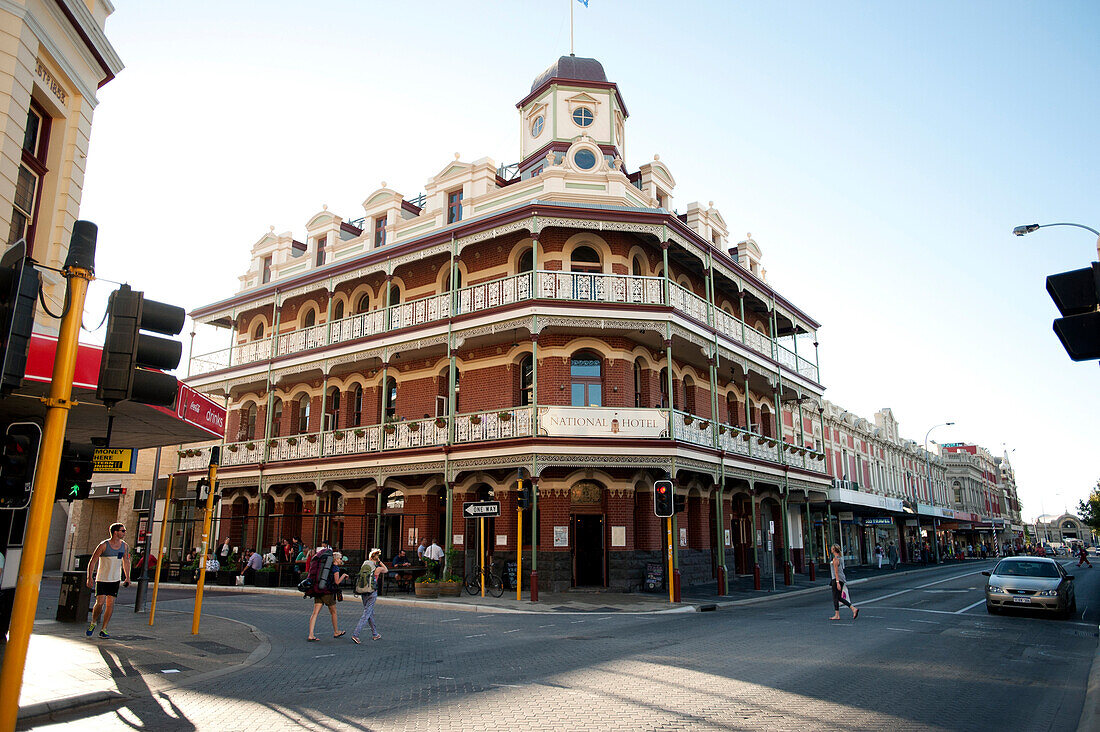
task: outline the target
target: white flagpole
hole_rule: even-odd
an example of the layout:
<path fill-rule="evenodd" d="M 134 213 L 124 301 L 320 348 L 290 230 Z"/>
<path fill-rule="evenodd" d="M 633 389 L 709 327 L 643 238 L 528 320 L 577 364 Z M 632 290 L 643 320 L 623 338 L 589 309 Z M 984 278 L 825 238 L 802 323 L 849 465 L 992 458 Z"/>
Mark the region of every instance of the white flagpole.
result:
<path fill-rule="evenodd" d="M 573 3 L 577 0 L 568 0 L 570 9 L 570 56 L 574 55 L 573 21 L 573 16 L 574 12 L 573 7 Z"/>

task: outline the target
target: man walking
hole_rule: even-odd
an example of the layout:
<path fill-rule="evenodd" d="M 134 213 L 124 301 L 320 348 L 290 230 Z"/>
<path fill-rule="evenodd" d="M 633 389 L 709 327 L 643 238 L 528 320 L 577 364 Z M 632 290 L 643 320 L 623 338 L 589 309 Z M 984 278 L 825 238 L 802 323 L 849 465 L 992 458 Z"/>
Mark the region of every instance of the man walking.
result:
<path fill-rule="evenodd" d="M 308 642 L 320 640 L 314 635 L 315 624 L 322 606 L 327 607 L 330 613 L 335 639 L 343 636 L 346 631 L 339 630 L 336 609 L 336 589 L 343 577 L 339 567 L 335 562 L 335 556 L 328 541 L 323 541 L 309 563 L 308 574 L 313 583 L 311 591 L 314 601 L 314 606 L 309 622 Z"/>
<path fill-rule="evenodd" d="M 109 526 L 109 538 L 101 542 L 94 551 L 88 565 L 86 582 L 88 587 L 94 587 L 96 599 L 92 612 L 92 620 L 86 631 L 86 636 L 91 638 L 101 617 L 102 621 L 99 637 L 105 639 L 110 637 L 106 631 L 121 584 L 128 587 L 130 583 L 130 571 L 128 559 L 128 547 L 123 538 L 127 530 L 122 523 L 114 523 Z M 93 570 L 95 570 L 95 581 L 93 584 Z"/>
<path fill-rule="evenodd" d="M 897 569 L 899 561 L 899 555 L 897 546 L 891 541 L 887 550 L 887 556 L 892 570 L 893 569 Z"/>
<path fill-rule="evenodd" d="M 442 568 L 442 561 L 444 557 L 444 553 L 442 549 L 436 542 L 434 537 L 429 545 L 424 551 L 423 558 L 436 562 L 435 572 L 437 580 L 441 576 Z"/>
<path fill-rule="evenodd" d="M 1079 559 L 1077 567 L 1081 567 L 1082 563 L 1086 564 L 1089 568 L 1093 568 L 1088 558 L 1088 553 L 1083 543 L 1078 545 L 1077 551 Z"/>

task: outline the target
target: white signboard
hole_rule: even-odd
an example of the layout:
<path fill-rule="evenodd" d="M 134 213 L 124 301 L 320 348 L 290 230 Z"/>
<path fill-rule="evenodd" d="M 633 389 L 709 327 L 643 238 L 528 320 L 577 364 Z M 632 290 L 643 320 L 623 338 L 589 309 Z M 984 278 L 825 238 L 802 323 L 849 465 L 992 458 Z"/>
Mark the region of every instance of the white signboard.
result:
<path fill-rule="evenodd" d="M 613 526 L 611 534 L 611 547 L 626 547 L 626 526 Z"/>
<path fill-rule="evenodd" d="M 496 546 L 503 546 L 507 544 L 507 535 L 499 534 L 496 537 Z"/>
<path fill-rule="evenodd" d="M 769 523 L 769 534 L 774 534 L 775 532 L 775 528 L 774 521 L 770 520 Z"/>
<path fill-rule="evenodd" d="M 724 541 L 726 546 L 731 546 L 731 534 L 730 529 L 724 529 Z"/>
<path fill-rule="evenodd" d="M 645 438 L 658 438 L 667 437 L 668 429 L 667 411 L 656 409 L 621 409 L 590 407 L 539 407 L 539 427 L 541 435 L 566 437 Z"/>
<path fill-rule="evenodd" d="M 464 534 L 454 534 L 452 538 L 452 545 L 464 545 Z"/>
<path fill-rule="evenodd" d="M 568 526 L 554 526 L 554 547 L 568 547 Z"/>
<path fill-rule="evenodd" d="M 687 530 L 686 528 L 680 528 L 679 533 L 680 531 L 679 543 L 680 547 L 687 547 L 688 543 Z"/>

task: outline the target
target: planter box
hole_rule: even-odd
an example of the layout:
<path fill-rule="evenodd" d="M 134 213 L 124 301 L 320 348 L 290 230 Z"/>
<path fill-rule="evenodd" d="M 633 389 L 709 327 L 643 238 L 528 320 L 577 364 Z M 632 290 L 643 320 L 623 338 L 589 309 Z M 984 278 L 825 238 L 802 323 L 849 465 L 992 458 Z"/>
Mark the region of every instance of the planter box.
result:
<path fill-rule="evenodd" d="M 462 589 L 462 584 L 457 581 L 452 582 L 448 581 L 438 582 L 439 596 L 452 597 L 459 597 Z"/>
<path fill-rule="evenodd" d="M 217 584 L 220 586 L 234 586 L 236 583 L 236 573 L 233 571 L 220 570 L 217 574 Z"/>
<path fill-rule="evenodd" d="M 255 585 L 261 587 L 277 587 L 279 584 L 279 571 L 264 572 L 266 571 L 260 571 L 255 573 Z"/>
<path fill-rule="evenodd" d="M 417 597 L 432 598 L 438 597 L 440 593 L 440 588 L 438 583 L 426 583 L 416 582 L 414 585 L 415 594 Z"/>
<path fill-rule="evenodd" d="M 300 580 L 300 573 L 293 567 L 283 567 L 279 573 L 280 578 L 279 583 L 279 587 L 289 587 L 296 588 Z"/>
<path fill-rule="evenodd" d="M 195 584 L 197 581 L 197 570 L 191 569 L 181 569 L 179 573 L 179 582 L 187 584 Z"/>

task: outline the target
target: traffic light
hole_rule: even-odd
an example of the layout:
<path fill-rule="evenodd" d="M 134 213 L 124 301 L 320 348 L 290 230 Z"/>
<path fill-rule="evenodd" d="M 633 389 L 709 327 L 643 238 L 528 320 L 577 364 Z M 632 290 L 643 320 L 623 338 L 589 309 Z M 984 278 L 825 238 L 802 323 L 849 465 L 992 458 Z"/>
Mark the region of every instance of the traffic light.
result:
<path fill-rule="evenodd" d="M 90 495 L 93 464 L 94 447 L 86 446 L 74 446 L 66 444 L 61 459 L 55 496 L 55 500 L 73 501 L 86 499 Z"/>
<path fill-rule="evenodd" d="M 196 507 L 201 509 L 205 508 L 210 491 L 210 481 L 206 478 L 202 478 L 197 481 L 196 488 Z M 216 505 L 220 498 L 220 494 L 217 481 L 215 481 L 214 488 L 214 502 Z"/>
<path fill-rule="evenodd" d="M 8 425 L 4 438 L 2 454 L 0 458 L 0 506 L 11 508 L 22 508 L 29 504 L 42 432 L 38 424 L 30 422 L 18 422 Z"/>
<path fill-rule="evenodd" d="M 39 286 L 39 274 L 26 255 L 26 242 L 22 239 L 5 253 L 0 262 L 0 370 L 0 393 L 6 394 L 20 387 L 25 373 L 29 343 L 33 327 Z"/>
<path fill-rule="evenodd" d="M 530 481 L 522 478 L 519 482 L 519 489 L 517 499 L 517 505 L 520 510 L 525 510 L 531 507 L 533 500 L 533 487 Z"/>
<path fill-rule="evenodd" d="M 1094 262 L 1090 267 L 1047 276 L 1046 289 L 1063 317 L 1053 321 L 1053 329 L 1072 360 L 1077 361 L 1100 359 L 1100 289 L 1100 263 Z"/>
<path fill-rule="evenodd" d="M 178 367 L 182 354 L 182 345 L 179 341 L 150 335 L 140 331 L 151 331 L 171 336 L 179 334 L 183 327 L 185 315 L 183 308 L 145 299 L 143 294 L 123 285 L 112 294 L 108 309 L 108 322 L 96 394 L 98 399 L 109 406 L 121 401 L 131 400 L 147 404 L 170 407 L 174 405 L 179 386 L 176 378 L 160 371 L 169 371 Z"/>
<path fill-rule="evenodd" d="M 674 486 L 671 480 L 659 480 L 654 482 L 654 512 L 657 517 L 666 518 L 673 516 L 674 512 Z"/>

